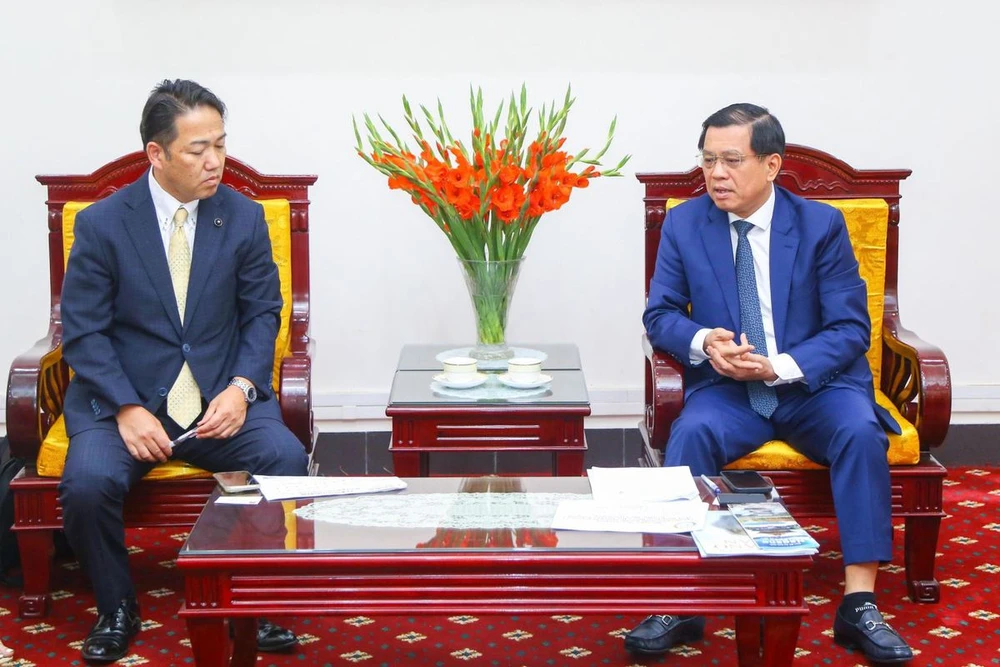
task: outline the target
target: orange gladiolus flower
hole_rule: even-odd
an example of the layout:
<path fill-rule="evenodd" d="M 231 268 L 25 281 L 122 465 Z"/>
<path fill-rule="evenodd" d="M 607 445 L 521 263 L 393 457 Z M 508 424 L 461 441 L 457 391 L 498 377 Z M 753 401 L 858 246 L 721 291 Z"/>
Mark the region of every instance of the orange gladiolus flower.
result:
<path fill-rule="evenodd" d="M 504 165 L 498 172 L 498 180 L 504 185 L 509 185 L 514 183 L 521 174 L 521 169 L 514 165 Z"/>
<path fill-rule="evenodd" d="M 544 156 L 542 159 L 542 167 L 545 168 L 558 165 L 565 165 L 567 161 L 567 155 L 563 152 L 555 152 Z"/>
<path fill-rule="evenodd" d="M 398 189 L 409 190 L 413 188 L 413 185 L 409 179 L 404 176 L 393 176 L 388 179 L 388 185 L 390 189 Z"/>
<path fill-rule="evenodd" d="M 563 119 L 570 109 L 570 90 L 560 108 L 559 101 L 539 117 L 537 134 L 530 134 L 530 108 L 526 103 L 526 91 L 522 89 L 520 98 L 512 96 L 507 108 L 507 123 L 498 123 L 505 104 L 498 109 L 496 130 L 491 121 L 494 115 L 483 112 L 481 90 L 471 96 L 473 119 L 472 136 L 461 140 L 446 137 L 444 119 L 428 119 L 432 132 L 426 133 L 404 97 L 407 124 L 413 131 L 414 156 L 396 133 L 387 126 L 389 137 L 375 129 L 381 119 L 365 116 L 371 153 L 365 151 L 361 136 L 363 129 L 355 122 L 359 153 L 388 179 L 389 189 L 405 191 L 444 230 L 459 256 L 464 259 L 520 258 L 535 226 L 545 213 L 559 209 L 569 201 L 575 188 L 589 188 L 590 179 L 600 177 L 600 164 L 577 163 L 563 136 Z M 479 321 L 486 340 L 503 334 L 503 316 L 488 311 Z M 613 121 L 605 146 L 596 155 L 604 156 L 616 128 Z M 608 176 L 619 176 L 627 157 L 607 172 Z"/>
<path fill-rule="evenodd" d="M 525 199 L 525 194 L 521 187 L 515 184 L 499 187 L 494 189 L 491 196 L 491 200 L 492 208 L 496 213 L 504 222 L 508 223 L 517 218 Z"/>

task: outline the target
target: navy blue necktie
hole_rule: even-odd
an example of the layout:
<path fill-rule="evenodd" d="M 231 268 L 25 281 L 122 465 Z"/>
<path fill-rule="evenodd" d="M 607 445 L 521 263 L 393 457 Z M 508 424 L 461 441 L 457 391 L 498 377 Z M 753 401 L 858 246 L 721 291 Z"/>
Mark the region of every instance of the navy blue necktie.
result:
<path fill-rule="evenodd" d="M 746 334 L 748 340 L 755 348 L 754 353 L 768 357 L 768 353 L 757 286 L 752 252 L 747 236 L 748 231 L 754 226 L 746 220 L 740 220 L 733 223 L 738 234 L 735 264 L 740 305 L 742 332 Z M 779 403 L 774 388 L 766 385 L 763 381 L 751 381 L 746 383 L 750 405 L 754 411 L 766 418 L 770 418 Z"/>

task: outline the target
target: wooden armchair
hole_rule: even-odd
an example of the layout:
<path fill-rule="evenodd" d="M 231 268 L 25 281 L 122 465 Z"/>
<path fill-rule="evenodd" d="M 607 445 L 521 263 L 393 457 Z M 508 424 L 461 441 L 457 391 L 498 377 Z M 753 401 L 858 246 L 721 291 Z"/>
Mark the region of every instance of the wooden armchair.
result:
<path fill-rule="evenodd" d="M 949 425 L 951 405 L 950 376 L 946 358 L 939 349 L 925 342 L 900 324 L 897 301 L 899 182 L 911 174 L 910 170 L 856 170 L 830 155 L 804 146 L 788 145 L 778 184 L 798 195 L 831 203 L 843 211 L 869 294 L 869 309 L 872 321 L 872 344 L 867 356 L 872 367 L 877 398 L 883 406 L 905 419 L 903 436 L 890 436 L 892 516 L 905 518 L 905 564 L 909 595 L 916 602 L 938 602 L 939 586 L 934 577 L 934 561 L 942 510 L 942 485 L 947 472 L 928 451 L 943 442 Z M 791 512 L 798 517 L 835 516 L 828 472 L 777 440 L 726 467 L 760 470 L 774 481 Z M 645 442 L 642 464 L 660 466 L 672 423 L 683 406 L 682 366 L 666 353 L 654 349 L 644 335 L 645 367 L 645 416 L 639 427 Z M 666 211 L 673 206 L 706 191 L 701 169 L 680 173 L 646 173 L 636 175 L 645 187 L 645 280 L 647 297 Z"/>
<path fill-rule="evenodd" d="M 20 616 L 33 617 L 46 615 L 49 596 L 53 531 L 62 528 L 62 514 L 57 492 L 67 444 L 61 412 L 70 370 L 62 358 L 60 300 L 66 262 L 72 242 L 72 224 L 76 213 L 90 203 L 105 197 L 140 178 L 149 166 L 145 153 L 137 152 L 119 158 L 88 175 L 36 177 L 47 189 L 50 292 L 51 305 L 48 335 L 14 361 L 10 369 L 6 402 L 7 430 L 13 455 L 24 458 L 29 464 L 11 484 L 15 505 L 15 524 L 23 570 L 24 590 L 20 600 Z M 282 301 L 281 326 L 276 342 L 274 382 L 284 421 L 310 453 L 315 442 L 311 395 L 311 357 L 313 345 L 309 337 L 309 284 L 308 187 L 315 182 L 316 176 L 265 176 L 230 156 L 226 163 L 222 182 L 263 204 L 281 284 Z M 192 526 L 215 484 L 208 472 L 179 462 L 169 462 L 156 466 L 132 491 L 125 507 L 126 526 Z"/>

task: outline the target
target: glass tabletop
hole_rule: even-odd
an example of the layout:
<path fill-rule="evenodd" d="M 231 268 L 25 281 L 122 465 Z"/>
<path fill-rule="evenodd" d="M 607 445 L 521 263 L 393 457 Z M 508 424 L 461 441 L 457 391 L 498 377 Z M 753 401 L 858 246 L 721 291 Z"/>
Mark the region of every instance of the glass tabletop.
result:
<path fill-rule="evenodd" d="M 406 478 L 407 488 L 396 492 L 276 502 L 261 501 L 255 505 L 217 504 L 218 490 L 208 501 L 182 549 L 180 555 L 251 555 L 257 553 L 394 553 L 439 550 L 508 550 L 517 549 L 582 551 L 651 550 L 686 552 L 698 552 L 690 535 L 570 531 L 550 529 L 551 516 L 558 501 L 582 498 L 591 492 L 587 477 L 452 477 Z M 711 493 L 698 482 L 705 500 L 711 499 Z"/>
<path fill-rule="evenodd" d="M 436 357 L 444 351 L 471 348 L 470 344 L 455 343 L 451 344 L 443 343 L 441 344 L 408 344 L 403 346 L 397 366 L 397 370 L 430 370 L 439 371 L 442 366 L 441 361 Z M 559 343 L 533 344 L 535 343 L 515 344 L 511 343 L 511 347 L 542 351 L 547 357 L 542 363 L 543 371 L 552 370 L 581 370 L 581 362 L 578 348 L 575 344 Z"/>
<path fill-rule="evenodd" d="M 481 386 L 465 389 L 447 388 L 434 380 L 439 371 L 396 371 L 388 401 L 388 406 L 417 405 L 504 405 L 508 404 L 531 405 L 589 405 L 589 397 L 583 372 L 579 370 L 544 371 L 552 381 L 540 387 L 527 389 L 513 389 L 502 384 L 495 373 L 486 373 L 486 381 Z"/>

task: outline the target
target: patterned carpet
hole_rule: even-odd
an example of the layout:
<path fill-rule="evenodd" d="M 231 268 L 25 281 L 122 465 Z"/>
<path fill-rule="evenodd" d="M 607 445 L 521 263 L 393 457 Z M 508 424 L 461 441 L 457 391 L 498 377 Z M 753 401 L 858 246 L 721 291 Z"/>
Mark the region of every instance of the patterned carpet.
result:
<path fill-rule="evenodd" d="M 294 654 L 259 658 L 258 666 L 361 665 L 366 667 L 407 665 L 491 667 L 532 666 L 736 665 L 733 618 L 710 618 L 705 641 L 677 648 L 666 658 L 636 661 L 621 650 L 621 635 L 639 619 L 631 617 L 564 617 L 410 617 L 287 619 L 303 641 Z M 953 469 L 944 491 L 948 518 L 943 522 L 937 573 L 943 591 L 940 605 L 914 605 L 905 596 L 900 533 L 894 563 L 882 568 L 877 595 L 882 610 L 918 653 L 913 665 L 981 667 L 1000 663 L 1000 469 Z M 129 538 L 144 620 L 143 631 L 131 646 L 131 654 L 117 664 L 161 666 L 193 664 L 184 625 L 177 619 L 180 583 L 172 561 L 186 534 L 148 529 L 130 531 Z M 0 638 L 16 649 L 16 666 L 81 665 L 78 648 L 95 619 L 94 600 L 75 562 L 56 567 L 53 611 L 45 620 L 17 618 L 16 590 L 0 589 Z M 822 547 L 814 566 L 805 579 L 812 613 L 803 620 L 795 663 L 797 667 L 865 665 L 863 657 L 835 646 L 831 638 L 832 617 L 840 598 L 841 569 L 837 530 L 831 522 L 807 525 Z"/>

